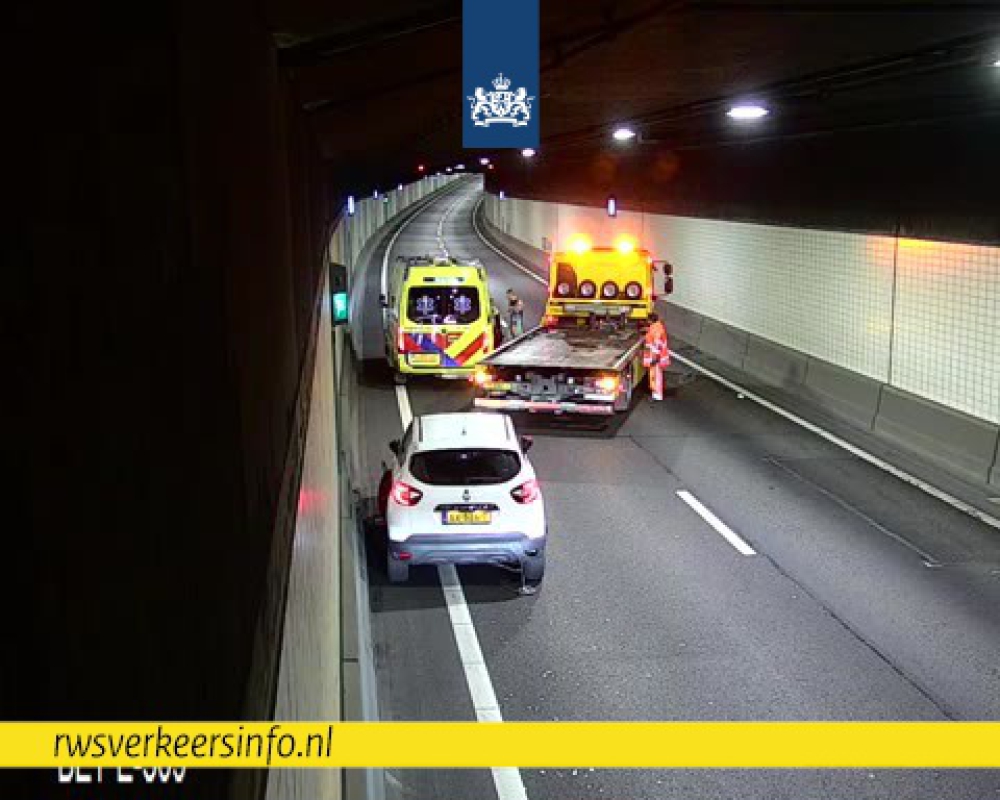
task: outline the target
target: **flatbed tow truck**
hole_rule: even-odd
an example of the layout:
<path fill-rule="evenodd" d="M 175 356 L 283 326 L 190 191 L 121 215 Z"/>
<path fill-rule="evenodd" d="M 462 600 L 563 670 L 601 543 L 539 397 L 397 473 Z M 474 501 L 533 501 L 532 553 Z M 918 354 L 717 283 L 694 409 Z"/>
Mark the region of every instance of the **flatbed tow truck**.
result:
<path fill-rule="evenodd" d="M 542 324 L 498 348 L 478 366 L 472 378 L 478 391 L 474 403 L 477 408 L 562 414 L 611 414 L 628 411 L 635 390 L 647 373 L 642 361 L 644 336 L 655 301 L 654 273 L 660 264 L 664 264 L 664 292 L 672 291 L 671 268 L 664 262 L 655 262 L 648 251 L 637 248 L 635 241 L 627 237 L 620 238 L 613 247 L 592 247 L 586 236 L 571 237 L 567 250 L 553 253 L 550 263 L 549 295 Z"/>

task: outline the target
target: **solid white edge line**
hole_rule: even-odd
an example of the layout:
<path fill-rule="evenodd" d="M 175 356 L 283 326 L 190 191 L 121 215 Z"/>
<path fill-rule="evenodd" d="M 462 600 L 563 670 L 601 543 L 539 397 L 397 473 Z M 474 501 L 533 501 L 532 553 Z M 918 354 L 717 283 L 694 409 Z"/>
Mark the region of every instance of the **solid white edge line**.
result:
<path fill-rule="evenodd" d="M 687 490 L 679 490 L 675 493 L 731 545 L 744 556 L 756 555 L 756 551 Z"/>
<path fill-rule="evenodd" d="M 976 507 L 864 450 L 764 398 L 685 357 L 671 350 L 672 357 L 719 383 L 804 428 L 861 459 L 963 512 L 995 528 L 1000 529 L 1000 520 Z"/>
<path fill-rule="evenodd" d="M 405 385 L 396 385 L 395 387 L 400 416 L 404 433 L 412 421 L 413 415 Z"/>
<path fill-rule="evenodd" d="M 502 716 L 491 679 L 457 572 L 453 565 L 438 566 L 438 573 L 461 663 L 478 722 L 503 722 Z M 493 767 L 490 771 L 499 800 L 528 800 L 520 770 L 514 767 Z M 412 423 L 413 415 L 406 386 L 395 385 L 396 395 L 403 431 Z"/>
<path fill-rule="evenodd" d="M 392 249 L 400 235 L 410 223 L 423 214 L 432 203 L 429 203 L 404 221 L 394 233 L 390 239 L 383 255 L 380 279 L 380 286 L 381 296 L 387 298 L 387 280 L 388 266 Z M 445 184 L 448 186 L 453 184 Z"/>
<path fill-rule="evenodd" d="M 484 202 L 485 198 L 483 195 L 479 200 L 473 211 L 472 218 L 472 224 L 475 232 L 481 241 L 494 252 L 510 264 L 538 282 L 544 285 L 549 284 L 546 280 L 517 262 L 508 256 L 488 241 L 480 229 L 476 221 L 476 216 L 479 208 Z"/>

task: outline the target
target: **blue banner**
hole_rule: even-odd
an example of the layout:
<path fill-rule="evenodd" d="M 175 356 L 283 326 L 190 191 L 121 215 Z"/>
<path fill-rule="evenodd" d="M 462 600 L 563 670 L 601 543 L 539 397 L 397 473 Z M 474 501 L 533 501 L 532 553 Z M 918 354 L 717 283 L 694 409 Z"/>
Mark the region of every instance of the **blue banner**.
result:
<path fill-rule="evenodd" d="M 463 0 L 463 146 L 470 149 L 539 147 L 539 0 Z"/>

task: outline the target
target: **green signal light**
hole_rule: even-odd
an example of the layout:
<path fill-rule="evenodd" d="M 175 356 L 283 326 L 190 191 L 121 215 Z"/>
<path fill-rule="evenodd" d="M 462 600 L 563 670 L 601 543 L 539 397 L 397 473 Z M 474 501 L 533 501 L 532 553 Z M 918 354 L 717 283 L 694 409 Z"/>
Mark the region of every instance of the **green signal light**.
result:
<path fill-rule="evenodd" d="M 348 298 L 346 292 L 338 292 L 333 294 L 333 319 L 335 323 L 346 322 L 348 318 Z"/>

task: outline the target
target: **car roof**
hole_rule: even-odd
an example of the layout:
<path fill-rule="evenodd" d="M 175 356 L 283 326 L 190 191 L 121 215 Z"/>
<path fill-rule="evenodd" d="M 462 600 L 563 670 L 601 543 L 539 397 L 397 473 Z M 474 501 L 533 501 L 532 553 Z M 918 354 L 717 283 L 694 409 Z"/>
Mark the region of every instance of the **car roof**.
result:
<path fill-rule="evenodd" d="M 414 444 L 416 450 L 450 449 L 472 447 L 510 449 L 517 449 L 517 441 L 510 418 L 503 414 L 475 412 L 422 415 L 415 419 Z"/>

